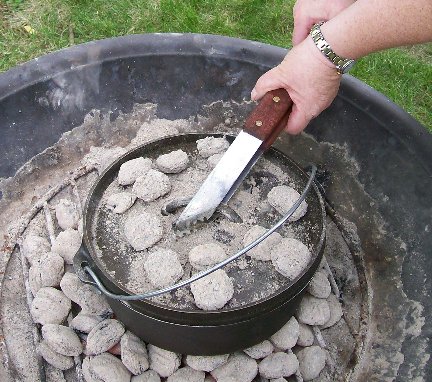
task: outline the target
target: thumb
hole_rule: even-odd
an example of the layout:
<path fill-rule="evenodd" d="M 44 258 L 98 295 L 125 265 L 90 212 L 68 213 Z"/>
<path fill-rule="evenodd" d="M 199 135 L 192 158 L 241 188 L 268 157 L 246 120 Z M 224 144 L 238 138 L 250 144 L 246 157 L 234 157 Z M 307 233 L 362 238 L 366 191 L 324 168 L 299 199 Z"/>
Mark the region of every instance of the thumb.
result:
<path fill-rule="evenodd" d="M 309 18 L 304 18 L 298 21 L 294 20 L 294 26 L 292 38 L 292 42 L 293 46 L 297 45 L 301 42 L 307 37 L 308 37 L 310 30 L 314 23 L 314 20 L 313 20 Z"/>
<path fill-rule="evenodd" d="M 294 135 L 298 134 L 303 131 L 310 121 L 310 118 L 303 112 L 294 104 L 291 111 L 285 130 L 287 132 L 290 134 Z"/>
<path fill-rule="evenodd" d="M 280 75 L 278 67 L 275 67 L 264 74 L 259 78 L 254 87 L 251 93 L 251 99 L 255 101 L 261 98 L 269 91 L 276 89 L 283 88 L 285 87 Z"/>

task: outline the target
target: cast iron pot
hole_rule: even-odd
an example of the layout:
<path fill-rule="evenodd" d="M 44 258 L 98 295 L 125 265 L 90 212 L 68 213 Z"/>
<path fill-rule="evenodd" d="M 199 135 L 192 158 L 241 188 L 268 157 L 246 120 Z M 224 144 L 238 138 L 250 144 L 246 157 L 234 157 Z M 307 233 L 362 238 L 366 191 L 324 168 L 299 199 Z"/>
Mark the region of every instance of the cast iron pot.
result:
<path fill-rule="evenodd" d="M 308 204 L 308 212 L 302 219 L 306 220 L 307 236 L 311 238 L 309 245 L 312 249 L 312 258 L 308 265 L 298 277 L 291 281 L 284 279 L 284 284 L 274 293 L 253 303 L 248 303 L 239 307 L 212 311 L 181 309 L 172 308 L 150 300 L 121 301 L 113 298 L 107 298 L 117 318 L 123 322 L 127 328 L 147 342 L 168 350 L 184 354 L 205 355 L 224 354 L 249 347 L 268 338 L 283 326 L 293 314 L 308 284 L 322 259 L 325 239 L 325 211 L 324 204 L 317 187 L 314 183 L 306 199 Z M 190 153 L 194 149 L 196 140 L 211 136 L 208 134 L 184 134 L 154 141 L 132 150 L 121 157 L 102 173 L 90 192 L 84 210 L 84 236 L 83 245 L 74 260 L 75 270 L 82 281 L 94 284 L 93 280 L 86 274 L 84 267 L 89 266 L 110 292 L 123 295 L 133 295 L 120 281 L 124 272 L 122 258 L 117 263 L 121 270 L 115 272 L 115 278 L 109 274 L 97 254 L 96 247 L 103 248 L 102 255 L 109 259 L 119 258 L 119 254 L 111 250 L 112 246 L 103 245 L 113 238 L 109 234 L 97 234 L 98 218 L 98 211 L 101 207 L 104 190 L 116 179 L 120 166 L 127 161 L 142 156 L 154 158 L 158 156 L 180 148 Z M 265 158 L 280 165 L 283 170 L 291 172 L 306 184 L 309 176 L 289 158 L 276 149 L 271 149 L 264 154 Z M 269 273 L 256 271 L 254 282 L 250 289 L 249 294 L 257 293 L 264 282 L 268 282 Z M 225 137 L 232 142 L 233 137 L 217 134 L 210 134 L 215 137 Z M 243 289 L 236 299 L 246 299 Z"/>

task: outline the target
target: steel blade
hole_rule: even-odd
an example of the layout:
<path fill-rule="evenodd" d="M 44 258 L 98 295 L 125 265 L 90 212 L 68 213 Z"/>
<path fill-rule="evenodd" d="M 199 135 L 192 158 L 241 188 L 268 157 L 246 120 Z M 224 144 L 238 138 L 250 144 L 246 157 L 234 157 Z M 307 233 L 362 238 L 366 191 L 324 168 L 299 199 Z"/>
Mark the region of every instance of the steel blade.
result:
<path fill-rule="evenodd" d="M 237 182 L 239 178 L 243 179 L 245 175 L 242 175 L 260 148 L 263 142 L 259 139 L 243 131 L 241 131 L 229 148 L 209 175 L 191 201 L 174 224 L 175 228 L 180 231 L 188 229 L 191 224 L 198 220 L 210 218 L 218 206 L 230 192 L 229 198 L 235 190 L 232 191 L 234 185 L 238 186 L 239 182 Z M 258 157 L 251 163 L 253 165 Z"/>

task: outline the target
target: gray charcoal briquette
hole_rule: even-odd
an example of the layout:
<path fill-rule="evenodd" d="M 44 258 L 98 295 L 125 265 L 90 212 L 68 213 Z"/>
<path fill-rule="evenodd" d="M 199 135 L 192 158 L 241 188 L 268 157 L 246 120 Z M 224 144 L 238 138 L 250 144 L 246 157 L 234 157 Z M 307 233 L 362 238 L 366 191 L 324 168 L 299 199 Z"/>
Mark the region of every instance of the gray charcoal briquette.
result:
<path fill-rule="evenodd" d="M 57 221 L 61 229 L 65 230 L 69 228 L 74 228 L 74 229 L 78 228 L 79 217 L 79 213 L 77 205 L 73 202 L 67 199 L 61 199 L 57 205 L 56 204 L 55 210 Z"/>
<path fill-rule="evenodd" d="M 52 252 L 59 254 L 64 260 L 68 264 L 73 264 L 73 259 L 80 247 L 82 242 L 82 237 L 80 233 L 74 229 L 70 228 L 59 233 L 54 242 L 52 248 Z"/>
<path fill-rule="evenodd" d="M 295 318 L 296 317 L 291 317 L 289 321 L 278 331 L 270 337 L 270 341 L 278 348 L 282 350 L 292 349 L 296 344 L 298 339 L 299 333 L 299 324 Z"/>
<path fill-rule="evenodd" d="M 137 178 L 144 175 L 151 169 L 152 163 L 151 159 L 140 157 L 128 161 L 122 164 L 119 171 L 118 176 L 118 184 L 125 186 L 133 184 Z"/>
<path fill-rule="evenodd" d="M 73 367 L 74 363 L 73 357 L 65 356 L 58 353 L 51 349 L 49 345 L 43 339 L 38 345 L 38 350 L 41 355 L 45 360 L 47 362 L 53 366 L 61 370 L 67 370 Z"/>
<path fill-rule="evenodd" d="M 320 299 L 307 294 L 302 299 L 297 310 L 297 319 L 302 323 L 313 326 L 314 325 L 323 325 L 327 323 L 330 318 L 330 310 L 328 302 L 324 299 Z"/>
<path fill-rule="evenodd" d="M 71 308 L 71 300 L 61 291 L 51 287 L 42 287 L 37 293 L 32 303 L 30 311 L 33 321 L 43 325 L 51 323 L 56 324 L 61 324 L 66 318 Z"/>
<path fill-rule="evenodd" d="M 20 248 L 21 248 L 24 256 L 28 261 L 31 266 L 35 261 L 40 259 L 42 255 L 43 255 L 50 251 L 51 246 L 46 238 L 31 234 L 28 234 L 24 239 L 22 244 Z"/>
<path fill-rule="evenodd" d="M 318 271 L 314 275 L 309 283 L 307 287 L 308 292 L 315 297 L 319 298 L 323 298 L 325 299 L 329 297 L 331 292 L 331 286 L 326 274 L 324 272 Z"/>
<path fill-rule="evenodd" d="M 83 374 L 86 382 L 130 382 L 131 378 L 131 374 L 118 358 L 109 353 L 105 353 L 91 357 L 86 357 L 83 362 L 82 367 Z"/>
<path fill-rule="evenodd" d="M 233 353 L 225 364 L 217 368 L 210 373 L 218 381 L 224 381 L 249 382 L 253 381 L 258 372 L 258 366 L 256 361 L 243 353 Z"/>
<path fill-rule="evenodd" d="M 123 363 L 132 374 L 137 375 L 141 374 L 149 368 L 149 363 L 147 351 L 145 343 L 139 338 L 128 330 L 122 337 L 120 342 L 121 348 L 121 359 Z"/>
<path fill-rule="evenodd" d="M 125 332 L 125 329 L 122 323 L 117 320 L 113 319 L 106 319 L 94 327 L 88 335 L 87 340 L 86 347 L 85 351 L 86 355 L 96 355 L 105 352 L 118 343 Z"/>
<path fill-rule="evenodd" d="M 296 356 L 292 353 L 277 352 L 269 355 L 260 362 L 259 367 L 259 371 L 260 375 L 266 378 L 273 378 L 288 377 L 294 374 L 297 370 L 299 366 L 299 363 Z"/>
<path fill-rule="evenodd" d="M 82 353 L 83 347 L 79 338 L 75 332 L 68 327 L 60 325 L 54 324 L 47 324 L 42 327 L 42 335 L 45 341 L 50 347 L 52 349 L 58 353 L 67 356 L 77 356 Z"/>
<path fill-rule="evenodd" d="M 182 150 L 176 150 L 166 154 L 162 155 L 158 157 L 156 161 L 156 165 L 160 171 L 170 174 L 176 174 L 181 172 L 186 169 L 189 163 L 189 159 L 187 153 Z"/>
<path fill-rule="evenodd" d="M 260 359 L 264 358 L 269 355 L 274 351 L 274 347 L 272 343 L 268 340 L 264 340 L 264 341 L 258 344 L 243 350 L 246 354 L 252 358 L 256 359 Z"/>
<path fill-rule="evenodd" d="M 175 353 L 157 347 L 153 345 L 149 344 L 148 347 L 148 351 L 150 363 L 150 368 L 158 373 L 162 377 L 168 377 L 174 373 L 180 366 L 180 357 Z"/>
<path fill-rule="evenodd" d="M 223 354 L 225 355 L 203 356 L 197 356 L 187 355 L 186 360 L 186 364 L 193 368 L 193 369 L 201 371 L 210 372 L 216 368 L 226 363 L 227 359 L 228 361 L 229 354 Z"/>
<path fill-rule="evenodd" d="M 326 360 L 326 351 L 318 346 L 310 346 L 312 347 L 307 347 L 301 350 L 297 353 L 297 357 L 299 362 L 299 369 L 304 381 L 309 381 L 317 378 L 325 366 Z"/>

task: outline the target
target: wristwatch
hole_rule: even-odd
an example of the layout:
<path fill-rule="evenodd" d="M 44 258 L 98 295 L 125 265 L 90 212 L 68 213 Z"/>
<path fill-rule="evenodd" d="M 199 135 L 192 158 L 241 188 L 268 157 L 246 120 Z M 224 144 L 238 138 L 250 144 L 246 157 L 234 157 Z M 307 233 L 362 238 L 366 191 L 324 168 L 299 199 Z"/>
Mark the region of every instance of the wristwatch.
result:
<path fill-rule="evenodd" d="M 319 22 L 313 26 L 310 32 L 310 37 L 311 35 L 313 41 L 322 54 L 335 65 L 338 73 L 341 74 L 348 72 L 355 64 L 355 60 L 351 59 L 347 59 L 339 56 L 334 52 L 329 44 L 325 39 L 322 33 L 320 28 L 325 22 Z"/>

